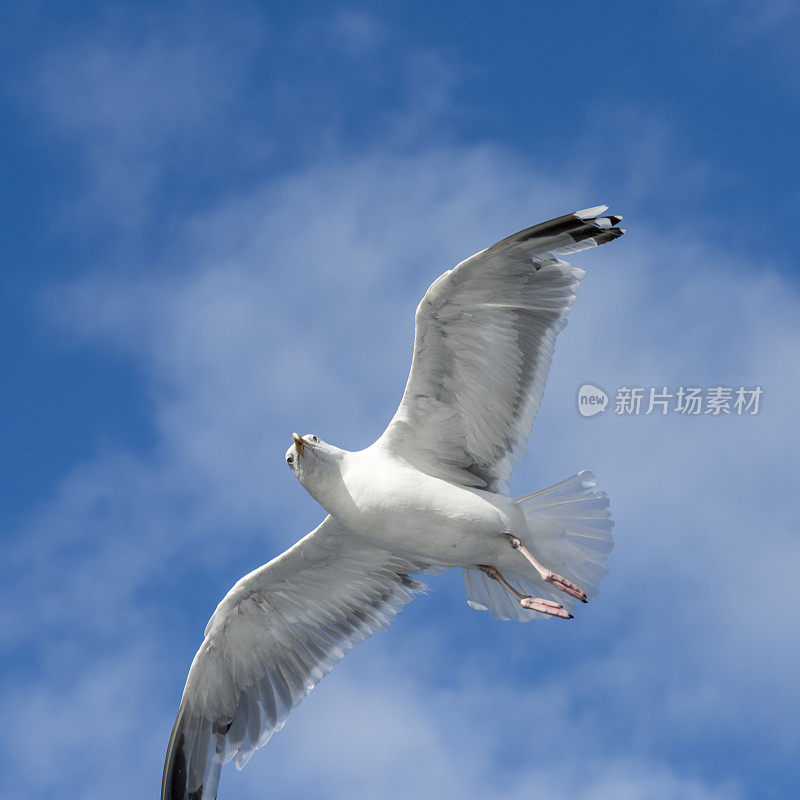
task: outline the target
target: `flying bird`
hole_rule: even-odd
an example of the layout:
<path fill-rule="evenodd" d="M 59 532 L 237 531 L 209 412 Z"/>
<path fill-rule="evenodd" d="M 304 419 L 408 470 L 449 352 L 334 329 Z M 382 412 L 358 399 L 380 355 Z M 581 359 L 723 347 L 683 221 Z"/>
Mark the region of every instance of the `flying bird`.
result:
<path fill-rule="evenodd" d="M 545 388 L 555 344 L 585 273 L 557 257 L 607 243 L 623 234 L 619 216 L 605 215 L 605 205 L 558 217 L 509 236 L 448 270 L 431 285 L 416 310 L 414 351 L 409 378 L 397 412 L 380 438 L 363 451 L 349 452 L 311 435 L 294 437 L 284 459 L 299 481 L 329 514 L 318 527 L 282 554 L 239 580 L 220 602 L 205 630 L 205 638 L 191 665 L 167 752 L 162 785 L 162 800 L 214 800 L 223 764 L 233 759 L 238 769 L 284 725 L 290 712 L 354 645 L 387 627 L 404 605 L 426 588 L 414 575 L 460 567 L 469 605 L 502 619 L 571 618 L 577 602 L 587 603 L 607 570 L 601 565 L 612 546 L 609 501 L 587 469 L 555 485 L 515 499 L 507 494 L 514 458 L 523 452 Z"/>

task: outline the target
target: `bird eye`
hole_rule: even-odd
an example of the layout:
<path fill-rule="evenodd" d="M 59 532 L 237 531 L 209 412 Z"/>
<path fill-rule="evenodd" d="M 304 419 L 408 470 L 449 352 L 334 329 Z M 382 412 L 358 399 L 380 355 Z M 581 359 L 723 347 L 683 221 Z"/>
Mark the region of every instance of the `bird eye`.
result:
<path fill-rule="evenodd" d="M 293 464 L 294 459 L 292 455 L 289 455 L 286 460 L 287 462 L 290 466 Z"/>
<path fill-rule="evenodd" d="M 315 435 L 313 435 L 310 437 L 313 442 L 317 443 L 319 442 L 319 438 Z"/>

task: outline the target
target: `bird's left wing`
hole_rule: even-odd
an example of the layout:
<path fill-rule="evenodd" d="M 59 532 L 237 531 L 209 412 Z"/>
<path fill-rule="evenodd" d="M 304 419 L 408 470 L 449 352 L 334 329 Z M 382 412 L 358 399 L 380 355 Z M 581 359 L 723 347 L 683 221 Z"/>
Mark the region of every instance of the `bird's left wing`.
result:
<path fill-rule="evenodd" d="M 511 456 L 523 449 L 540 403 L 551 362 L 556 336 L 566 323 L 566 317 L 584 272 L 555 257 L 607 243 L 625 233 L 617 226 L 622 217 L 604 215 L 605 205 L 566 215 L 523 230 L 466 259 L 434 282 L 417 308 L 413 359 L 407 386 L 398 411 L 380 440 L 381 444 L 422 471 L 464 485 L 505 492 L 512 467 Z"/>
<path fill-rule="evenodd" d="M 222 764 L 233 758 L 239 769 L 284 723 L 289 713 L 354 645 L 387 626 L 412 597 L 426 588 L 409 574 L 424 571 L 426 567 L 360 542 L 330 516 L 320 526 L 279 557 L 241 579 L 222 600 L 208 624 L 204 640 L 191 666 L 167 752 L 162 785 L 162 800 L 212 800 L 216 797 Z"/>

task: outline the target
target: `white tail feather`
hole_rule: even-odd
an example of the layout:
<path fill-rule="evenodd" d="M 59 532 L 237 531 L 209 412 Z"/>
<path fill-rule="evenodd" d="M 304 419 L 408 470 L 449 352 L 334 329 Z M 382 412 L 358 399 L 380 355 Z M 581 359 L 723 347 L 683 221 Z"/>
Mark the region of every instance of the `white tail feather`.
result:
<path fill-rule="evenodd" d="M 608 572 L 603 563 L 613 546 L 611 533 L 614 524 L 609 511 L 609 501 L 605 492 L 596 489 L 596 479 L 591 471 L 585 470 L 552 486 L 515 499 L 523 510 L 528 524 L 528 535 L 524 543 L 545 567 L 576 583 L 591 597 L 597 593 L 599 583 Z M 487 610 L 498 619 L 524 621 L 546 616 L 523 608 L 502 586 L 479 570 L 462 569 L 469 606 L 481 610 Z M 537 577 L 504 574 L 510 583 L 520 591 L 531 596 L 554 600 L 571 610 L 575 603 L 571 598 Z"/>

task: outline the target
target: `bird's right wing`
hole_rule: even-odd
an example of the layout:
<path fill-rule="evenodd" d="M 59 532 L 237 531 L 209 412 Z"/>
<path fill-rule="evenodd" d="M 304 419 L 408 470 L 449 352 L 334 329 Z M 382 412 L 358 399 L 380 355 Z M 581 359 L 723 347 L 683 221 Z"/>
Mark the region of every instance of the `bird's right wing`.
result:
<path fill-rule="evenodd" d="M 328 517 L 318 528 L 280 556 L 241 579 L 222 600 L 208 624 L 204 640 L 191 666 L 167 752 L 162 785 L 162 800 L 212 800 L 216 797 L 222 764 L 233 758 L 239 769 L 284 723 L 289 713 L 354 645 L 387 626 L 424 585 L 409 575 L 427 568 L 356 540 L 333 517 Z"/>

